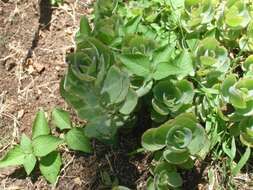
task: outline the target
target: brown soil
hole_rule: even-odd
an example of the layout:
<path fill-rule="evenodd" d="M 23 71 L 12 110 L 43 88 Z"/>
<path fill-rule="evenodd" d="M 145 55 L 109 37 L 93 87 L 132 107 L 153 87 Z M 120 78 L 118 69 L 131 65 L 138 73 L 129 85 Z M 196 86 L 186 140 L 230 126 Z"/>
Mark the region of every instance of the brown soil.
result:
<path fill-rule="evenodd" d="M 91 11 L 90 7 L 91 1 L 85 0 L 64 0 L 64 5 L 57 7 L 52 7 L 48 4 L 49 0 L 0 0 L 0 113 L 0 157 L 4 155 L 11 146 L 19 141 L 21 132 L 31 135 L 32 123 L 37 110 L 42 108 L 49 113 L 53 107 L 58 106 L 69 109 L 59 94 L 59 81 L 64 74 L 67 66 L 65 62 L 65 56 L 67 52 L 74 48 L 74 35 L 78 27 L 80 15 L 88 15 Z M 40 175 L 38 168 L 27 178 L 23 168 L 15 168 L 0 169 L 0 189 L 20 189 L 24 190 L 29 189 L 33 190 L 38 189 L 59 189 L 63 190 L 80 189 L 110 189 L 111 184 L 102 180 L 102 176 L 108 174 L 113 181 L 134 189 L 143 187 L 141 180 L 137 181 L 145 170 L 145 159 L 139 158 L 130 159 L 126 154 L 130 151 L 137 147 L 126 148 L 114 150 L 98 143 L 94 143 L 95 153 L 91 155 L 71 152 L 63 149 L 62 152 L 64 165 L 57 186 L 53 187 L 46 182 Z M 76 115 L 72 112 L 73 118 Z"/>

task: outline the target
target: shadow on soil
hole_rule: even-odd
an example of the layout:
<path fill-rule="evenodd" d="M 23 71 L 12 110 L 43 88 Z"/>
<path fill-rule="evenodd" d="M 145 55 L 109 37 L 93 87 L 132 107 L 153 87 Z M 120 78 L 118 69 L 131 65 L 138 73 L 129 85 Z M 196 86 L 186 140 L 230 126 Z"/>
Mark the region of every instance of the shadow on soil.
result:
<path fill-rule="evenodd" d="M 50 0 L 40 0 L 39 5 L 39 10 L 40 14 L 39 21 L 39 25 L 37 30 L 34 35 L 34 37 L 32 41 L 32 44 L 29 50 L 28 51 L 27 55 L 25 59 L 24 63 L 26 63 L 28 59 L 32 57 L 33 51 L 38 45 L 39 37 L 39 32 L 40 30 L 49 29 L 51 20 L 52 18 L 52 7 L 50 3 Z"/>

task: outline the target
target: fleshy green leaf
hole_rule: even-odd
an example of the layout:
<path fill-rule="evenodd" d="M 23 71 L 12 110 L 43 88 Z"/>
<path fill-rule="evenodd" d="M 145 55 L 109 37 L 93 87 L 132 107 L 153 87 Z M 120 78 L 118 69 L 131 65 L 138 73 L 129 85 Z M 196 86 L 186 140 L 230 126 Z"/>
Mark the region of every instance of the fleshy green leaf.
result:
<path fill-rule="evenodd" d="M 171 150 L 167 149 L 169 150 L 165 150 L 163 153 L 163 156 L 165 160 L 169 163 L 174 164 L 182 164 L 186 162 L 187 162 L 188 158 L 189 160 L 189 155 L 188 151 L 179 152 L 175 152 Z"/>
<path fill-rule="evenodd" d="M 66 111 L 63 110 L 59 108 L 54 108 L 52 112 L 52 120 L 55 126 L 62 130 L 67 129 L 71 129 L 72 126 L 70 118 L 70 114 Z"/>
<path fill-rule="evenodd" d="M 115 66 L 112 66 L 109 70 L 106 77 L 101 93 L 107 93 L 109 96 L 111 104 L 112 103 L 118 103 L 124 100 L 128 92 L 128 90 L 130 82 L 127 74 L 121 71 L 120 70 L 120 69 Z"/>
<path fill-rule="evenodd" d="M 45 156 L 52 152 L 56 150 L 58 146 L 64 142 L 64 140 L 60 139 L 60 138 L 49 135 L 42 135 L 44 136 L 40 136 L 34 139 L 33 140 L 32 145 L 33 143 L 34 153 L 35 155 L 39 157 Z"/>
<path fill-rule="evenodd" d="M 224 81 L 221 87 L 221 91 L 223 95 L 223 96 L 228 97 L 229 95 L 229 88 L 235 84 L 237 80 L 236 79 L 235 75 L 229 75 Z"/>
<path fill-rule="evenodd" d="M 0 161 L 0 168 L 9 166 L 13 166 L 22 165 L 24 163 L 25 155 L 23 151 L 20 146 L 21 145 L 17 145 L 15 146 L 11 149 L 8 152 Z"/>
<path fill-rule="evenodd" d="M 124 66 L 132 73 L 138 75 L 136 76 L 147 77 L 150 73 L 150 63 L 148 57 L 145 56 L 140 54 L 122 54 L 124 55 L 119 55 L 118 57 Z"/>
<path fill-rule="evenodd" d="M 60 153 L 59 153 L 55 151 L 53 152 L 52 152 L 46 156 L 42 157 L 40 161 L 40 165 L 39 167 L 42 174 L 46 179 L 48 181 L 52 184 L 55 184 L 57 181 L 58 176 L 60 172 L 60 170 L 62 163 Z"/>
<path fill-rule="evenodd" d="M 179 76 L 177 77 L 183 78 L 188 75 L 192 74 L 194 72 L 192 60 L 190 53 L 188 51 L 184 50 L 174 59 L 176 60 L 170 60 L 167 62 L 163 62 L 158 64 L 156 68 L 156 70 L 153 75 L 153 78 L 156 80 L 160 80 L 169 76 L 174 75 Z"/>
<path fill-rule="evenodd" d="M 134 109 L 136 106 L 138 101 L 138 97 L 135 91 L 131 89 L 129 89 L 129 90 L 124 103 L 122 107 L 121 107 L 119 111 L 123 114 L 127 115 L 131 113 Z"/>
<path fill-rule="evenodd" d="M 155 176 L 155 183 L 157 188 L 160 189 L 160 188 L 165 189 L 169 189 L 169 187 L 177 188 L 182 186 L 183 182 L 183 181 L 179 173 L 175 172 L 171 172 L 164 170 L 163 171 L 159 173 L 159 174 Z"/>
<path fill-rule="evenodd" d="M 160 137 L 158 135 L 156 136 L 157 129 L 155 128 L 151 129 L 150 129 L 145 132 L 142 137 L 142 145 L 146 150 L 153 151 L 159 150 L 165 147 L 165 139 L 164 142 L 158 142 L 158 141 Z"/>
<path fill-rule="evenodd" d="M 48 125 L 47 118 L 46 120 L 45 112 L 41 110 L 37 112 L 33 125 L 32 132 L 32 139 L 36 138 L 37 137 L 42 135 L 46 135 L 50 134 L 50 129 Z"/>
<path fill-rule="evenodd" d="M 90 139 L 88 138 L 87 137 L 84 132 L 84 129 L 80 128 L 73 128 L 67 133 L 65 139 L 70 149 L 81 151 L 88 153 L 90 153 L 92 152 L 92 148 L 90 143 Z"/>
<path fill-rule="evenodd" d="M 236 107 L 241 109 L 246 108 L 246 105 L 245 96 L 241 91 L 237 89 L 233 86 L 229 88 L 229 99 L 232 105 Z"/>

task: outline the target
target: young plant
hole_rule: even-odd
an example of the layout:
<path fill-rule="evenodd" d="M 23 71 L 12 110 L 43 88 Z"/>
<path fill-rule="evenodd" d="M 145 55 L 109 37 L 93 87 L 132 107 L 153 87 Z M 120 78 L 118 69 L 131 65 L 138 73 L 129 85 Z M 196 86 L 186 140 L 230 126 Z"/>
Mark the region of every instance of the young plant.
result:
<path fill-rule="evenodd" d="M 82 151 L 90 154 L 92 150 L 90 144 L 89 139 L 85 136 L 84 131 L 80 128 L 73 128 L 70 119 L 69 114 L 61 109 L 55 108 L 52 114 L 53 122 L 56 126 L 62 130 L 69 129 L 64 139 L 52 135 L 44 111 L 38 111 L 35 118 L 33 125 L 32 132 L 32 139 L 31 139 L 23 133 L 21 137 L 20 144 L 16 145 L 11 149 L 8 152 L 0 161 L 0 168 L 4 167 L 13 166 L 17 166 L 22 165 L 29 176 L 35 168 L 37 162 L 38 163 L 41 174 L 45 177 L 47 181 L 53 184 L 57 182 L 60 171 L 62 164 L 62 160 L 58 147 L 66 142 L 70 149 Z"/>

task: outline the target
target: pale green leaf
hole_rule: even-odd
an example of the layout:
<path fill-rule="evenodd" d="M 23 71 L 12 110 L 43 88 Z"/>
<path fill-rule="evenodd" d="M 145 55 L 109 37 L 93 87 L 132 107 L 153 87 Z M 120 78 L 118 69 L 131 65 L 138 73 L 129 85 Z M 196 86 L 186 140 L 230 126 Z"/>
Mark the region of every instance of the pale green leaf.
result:
<path fill-rule="evenodd" d="M 31 175 L 30 174 L 33 170 L 36 164 L 36 160 L 37 161 L 35 156 L 32 154 L 26 154 L 25 156 L 23 165 L 27 174 L 27 175 Z"/>
<path fill-rule="evenodd" d="M 70 118 L 70 114 L 66 111 L 63 110 L 59 108 L 54 108 L 52 112 L 52 121 L 56 127 L 57 127 L 62 130 L 67 129 L 71 129 L 72 126 Z"/>
<path fill-rule="evenodd" d="M 62 163 L 60 153 L 59 153 L 55 151 L 53 152 L 52 152 L 46 156 L 41 158 L 39 167 L 42 174 L 46 179 L 48 181 L 52 184 L 55 184 L 57 182 L 58 176 L 60 172 L 60 170 Z"/>
<path fill-rule="evenodd" d="M 44 136 L 40 136 L 34 139 L 33 140 L 32 145 L 33 143 L 34 153 L 35 155 L 39 157 L 45 156 L 52 152 L 56 150 L 58 146 L 64 142 L 64 140 L 60 139 L 60 138 L 49 135 L 42 135 Z"/>
<path fill-rule="evenodd" d="M 28 154 L 33 152 L 32 141 L 24 134 L 22 134 L 20 144 L 20 146 L 24 153 Z"/>
<path fill-rule="evenodd" d="M 118 103 L 124 100 L 128 92 L 129 84 L 130 86 L 130 81 L 128 75 L 124 72 L 123 72 L 118 68 L 116 66 L 112 66 L 109 70 L 106 77 L 101 93 L 107 93 L 110 99 L 110 102 L 113 103 Z"/>
<path fill-rule="evenodd" d="M 15 146 L 7 152 L 7 153 L 0 161 L 0 168 L 6 167 L 9 166 L 13 166 L 22 165 L 24 162 L 25 155 L 23 151 L 20 146 L 21 145 L 17 145 Z"/>
<path fill-rule="evenodd" d="M 138 101 L 138 97 L 136 92 L 134 90 L 130 89 L 129 90 L 124 103 L 122 107 L 121 107 L 119 111 L 120 111 L 120 113 L 127 115 L 131 113 L 134 109 L 136 106 Z"/>
<path fill-rule="evenodd" d="M 33 139 L 41 135 L 46 135 L 50 134 L 50 129 L 48 125 L 47 118 L 46 120 L 45 112 L 42 110 L 41 110 L 37 112 L 33 125 L 32 132 L 32 139 Z"/>

